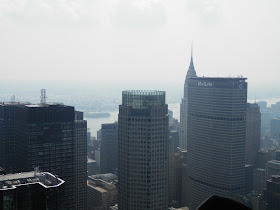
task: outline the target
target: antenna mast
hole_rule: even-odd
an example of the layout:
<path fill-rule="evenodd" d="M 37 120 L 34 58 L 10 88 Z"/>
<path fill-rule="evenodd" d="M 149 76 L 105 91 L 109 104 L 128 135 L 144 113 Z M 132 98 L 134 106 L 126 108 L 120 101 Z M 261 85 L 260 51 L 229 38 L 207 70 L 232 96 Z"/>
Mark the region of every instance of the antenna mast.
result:
<path fill-rule="evenodd" d="M 44 105 L 46 104 L 46 89 L 41 89 L 41 104 Z"/>

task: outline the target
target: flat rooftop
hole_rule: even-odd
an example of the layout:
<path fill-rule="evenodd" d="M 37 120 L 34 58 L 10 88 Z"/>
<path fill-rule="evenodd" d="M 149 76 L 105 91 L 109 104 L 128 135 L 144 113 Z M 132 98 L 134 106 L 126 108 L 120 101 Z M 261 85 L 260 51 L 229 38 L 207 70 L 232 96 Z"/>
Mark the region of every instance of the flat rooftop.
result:
<path fill-rule="evenodd" d="M 56 187 L 63 184 L 64 182 L 65 181 L 48 172 L 37 172 L 31 171 L 33 172 L 28 172 L 18 173 L 12 174 L 0 175 L 0 190 L 5 190 L 14 189 L 18 187 L 23 185 L 34 184 L 39 184 L 46 188 Z"/>
<path fill-rule="evenodd" d="M 189 79 L 194 80 L 208 80 L 217 81 L 221 81 L 226 80 L 224 81 L 228 80 L 226 81 L 231 80 L 237 81 L 241 80 L 244 81 L 248 79 L 244 77 L 192 77 Z"/>

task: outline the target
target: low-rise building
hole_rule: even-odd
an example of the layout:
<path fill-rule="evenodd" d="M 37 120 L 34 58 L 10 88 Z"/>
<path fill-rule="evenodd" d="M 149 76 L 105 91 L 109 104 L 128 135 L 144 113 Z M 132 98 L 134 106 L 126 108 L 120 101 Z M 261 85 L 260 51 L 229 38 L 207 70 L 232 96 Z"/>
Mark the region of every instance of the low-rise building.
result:
<path fill-rule="evenodd" d="M 113 174 L 109 173 L 105 174 L 99 174 L 91 176 L 88 177 L 87 188 L 88 192 L 87 190 L 88 195 L 87 204 L 88 210 L 106 210 L 110 208 L 110 206 L 114 206 L 117 202 L 117 186 L 116 188 L 117 180 L 117 176 Z"/>

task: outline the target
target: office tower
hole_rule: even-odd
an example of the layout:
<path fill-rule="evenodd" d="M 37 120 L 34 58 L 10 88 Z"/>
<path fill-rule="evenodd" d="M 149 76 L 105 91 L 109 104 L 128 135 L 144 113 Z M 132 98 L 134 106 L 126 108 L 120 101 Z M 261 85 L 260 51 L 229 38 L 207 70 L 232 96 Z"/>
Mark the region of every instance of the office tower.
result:
<path fill-rule="evenodd" d="M 85 196 L 82 191 L 86 193 L 86 163 L 82 164 L 85 155 L 86 143 L 86 122 L 80 119 L 81 114 L 77 114 L 76 121 L 74 107 L 57 104 L 51 104 L 43 103 L 38 105 L 26 104 L 18 104 L 1 104 L 0 108 L 2 117 L 0 117 L 0 120 L 4 128 L 9 127 L 7 134 L 5 129 L 0 130 L 0 135 L 5 136 L 6 146 L 0 149 L 4 152 L 0 159 L 1 167 L 5 168 L 8 165 L 9 170 L 5 172 L 11 173 L 29 171 L 39 166 L 40 170 L 47 171 L 60 177 L 65 181 L 65 204 L 67 209 L 73 209 L 77 208 L 82 209 L 86 208 L 78 204 L 76 198 L 77 194 Z M 15 159 L 13 160 L 5 158 L 8 154 Z M 85 189 L 81 190 L 82 185 Z M 85 135 L 83 133 L 85 129 Z"/>
<path fill-rule="evenodd" d="M 248 103 L 247 105 L 247 109 L 246 126 L 247 126 L 246 131 L 246 145 L 245 160 L 245 164 L 252 165 L 256 165 L 257 154 L 259 149 L 260 149 L 260 144 L 261 124 L 261 118 L 260 107 L 256 104 L 252 104 Z"/>
<path fill-rule="evenodd" d="M 280 175 L 280 161 L 275 160 L 271 160 L 271 161 L 266 162 L 266 180 L 270 179 L 272 176 L 273 175 Z"/>
<path fill-rule="evenodd" d="M 245 194 L 250 193 L 253 189 L 253 171 L 254 169 L 252 165 L 245 165 Z"/>
<path fill-rule="evenodd" d="M 105 173 L 107 174 L 101 174 L 90 176 L 88 178 L 87 188 L 88 192 L 88 200 L 87 209 L 90 210 L 105 210 L 110 208 L 110 206 L 114 206 L 117 202 L 117 193 L 118 195 L 117 186 L 117 181 L 118 179 L 116 175 L 109 173 Z"/>
<path fill-rule="evenodd" d="M 179 153 L 175 153 L 173 157 L 174 161 L 173 166 L 173 199 L 176 203 L 178 208 L 179 207 L 183 206 L 182 203 L 182 197 L 183 177 L 184 163 L 186 163 L 186 152 L 185 150 L 183 151 L 179 151 Z"/>
<path fill-rule="evenodd" d="M 259 168 L 253 170 L 253 187 L 254 191 L 259 192 L 257 193 L 262 194 L 263 192 L 263 188 L 265 187 L 266 181 L 265 175 L 266 173 L 265 169 Z"/>
<path fill-rule="evenodd" d="M 17 171 L 16 164 L 16 156 L 17 152 L 16 150 L 18 147 L 17 140 L 17 136 L 15 132 L 15 130 L 19 116 L 17 115 L 20 106 L 23 106 L 23 104 L 15 103 L 4 103 L 0 104 L 0 146 L 0 168 L 1 166 L 4 170 L 5 168 L 6 173 L 13 173 Z"/>
<path fill-rule="evenodd" d="M 87 174 L 88 176 L 95 175 L 97 174 L 98 170 L 97 163 L 96 161 L 89 158 L 88 157 L 87 164 Z"/>
<path fill-rule="evenodd" d="M 75 111 L 74 131 L 75 155 L 74 153 L 75 161 L 76 184 L 75 200 L 76 198 L 76 209 L 81 210 L 86 210 L 87 196 L 87 121 L 83 119 L 83 112 Z"/>
<path fill-rule="evenodd" d="M 31 171 L 33 172 L 27 172 L 12 174 L 8 174 L 0 177 L 0 209 L 7 210 L 14 209 L 12 210 L 33 209 L 48 209 L 52 210 L 65 209 L 65 205 L 63 201 L 64 195 L 64 189 L 65 181 L 52 174 L 47 172 Z"/>
<path fill-rule="evenodd" d="M 132 91 L 122 91 L 122 103 L 119 107 L 118 124 L 119 122 L 118 145 L 118 188 L 119 192 L 118 197 L 118 206 L 120 210 L 149 210 L 153 209 L 164 210 L 168 209 L 168 153 L 169 149 L 168 118 L 168 108 L 165 102 L 165 91 L 152 91 L 132 90 Z"/>
<path fill-rule="evenodd" d="M 180 105 L 180 124 L 179 147 L 182 149 L 187 149 L 187 125 L 188 107 L 188 87 L 189 79 L 192 77 L 197 77 L 196 74 L 196 72 L 193 63 L 193 57 L 191 52 L 191 58 L 190 65 L 185 78 L 184 89 L 184 96 Z"/>
<path fill-rule="evenodd" d="M 188 140 L 187 176 L 187 198 L 188 206 L 191 210 L 197 208 L 205 199 L 211 195 L 216 195 L 232 199 L 237 199 L 237 196 L 244 193 L 245 165 L 246 122 L 247 100 L 247 87 L 246 78 L 224 78 L 194 77 L 189 79 L 188 88 L 188 116 L 187 120 L 188 130 L 187 136 Z"/>
<path fill-rule="evenodd" d="M 270 130 L 271 134 L 271 138 L 280 139 L 280 119 L 271 119 L 271 132 Z"/>
<path fill-rule="evenodd" d="M 100 157 L 100 172 L 101 174 L 108 173 L 116 173 L 117 165 L 118 161 L 117 160 L 118 140 L 118 126 L 117 122 L 113 123 L 107 124 L 102 124 L 101 129 L 101 136 Z"/>
<path fill-rule="evenodd" d="M 280 176 L 278 175 L 273 175 L 270 179 L 266 181 L 267 188 L 264 191 L 264 197 L 266 204 L 266 209 L 271 210 L 279 210 L 280 208 Z"/>
<path fill-rule="evenodd" d="M 274 160 L 275 158 L 276 150 L 273 148 L 269 149 L 262 149 L 258 151 L 257 155 L 256 168 L 265 168 L 266 164 L 266 162 L 271 161 L 269 160 Z"/>

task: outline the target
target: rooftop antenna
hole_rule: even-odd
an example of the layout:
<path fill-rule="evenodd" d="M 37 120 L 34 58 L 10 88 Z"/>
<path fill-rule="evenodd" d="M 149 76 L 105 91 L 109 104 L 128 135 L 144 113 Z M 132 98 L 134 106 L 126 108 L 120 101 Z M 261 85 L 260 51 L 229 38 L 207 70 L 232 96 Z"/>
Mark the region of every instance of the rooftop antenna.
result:
<path fill-rule="evenodd" d="M 15 103 L 15 95 L 12 95 L 10 101 L 13 103 Z"/>
<path fill-rule="evenodd" d="M 44 105 L 46 104 L 46 89 L 41 89 L 41 104 Z"/>

